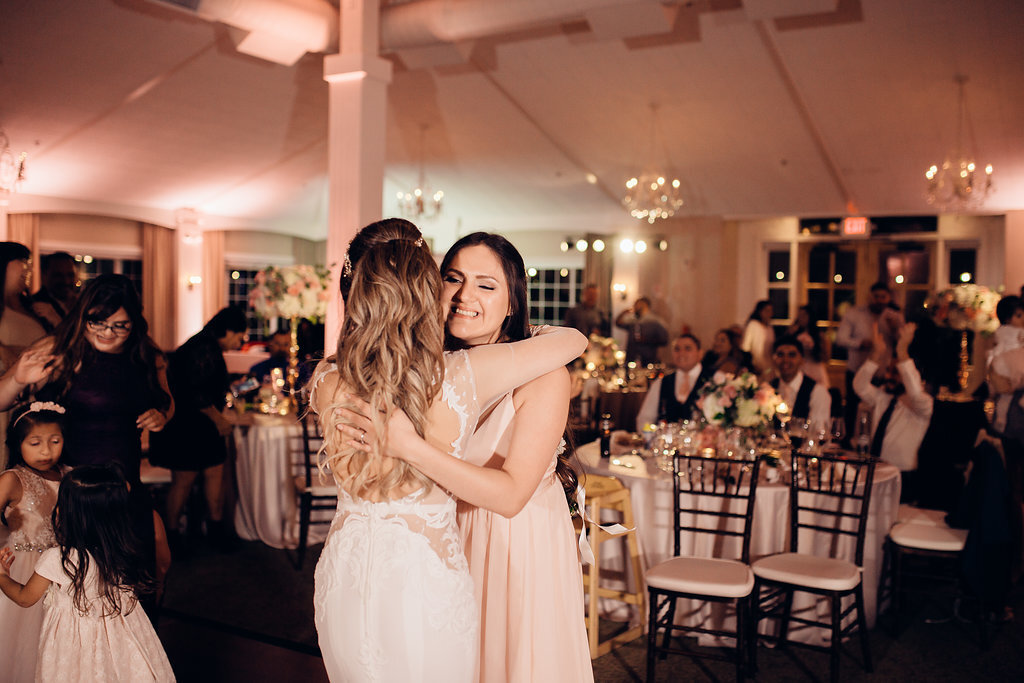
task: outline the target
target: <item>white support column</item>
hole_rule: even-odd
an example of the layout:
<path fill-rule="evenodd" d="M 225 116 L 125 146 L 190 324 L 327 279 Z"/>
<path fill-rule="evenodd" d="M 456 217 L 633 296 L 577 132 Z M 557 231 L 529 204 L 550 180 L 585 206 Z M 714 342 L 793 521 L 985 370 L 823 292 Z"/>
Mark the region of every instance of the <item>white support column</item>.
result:
<path fill-rule="evenodd" d="M 385 165 L 387 87 L 391 79 L 391 63 L 379 57 L 379 0 L 341 0 L 340 54 L 327 56 L 324 61 L 324 78 L 329 83 L 328 162 L 329 211 L 327 247 L 327 263 L 333 265 L 334 283 L 338 281 L 348 244 L 361 227 L 381 218 L 383 184 Z M 336 285 L 329 303 L 325 331 L 326 352 L 329 356 L 336 343 L 343 312 L 340 297 Z"/>

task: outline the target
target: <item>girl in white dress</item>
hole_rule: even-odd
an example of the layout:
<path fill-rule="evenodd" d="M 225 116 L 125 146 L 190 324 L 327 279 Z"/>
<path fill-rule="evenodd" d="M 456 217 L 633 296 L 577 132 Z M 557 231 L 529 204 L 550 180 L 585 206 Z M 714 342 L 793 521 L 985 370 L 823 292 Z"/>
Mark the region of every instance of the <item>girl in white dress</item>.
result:
<path fill-rule="evenodd" d="M 7 433 L 7 442 L 11 458 L 8 469 L 0 477 L 0 511 L 3 515 L 4 527 L 0 527 L 0 533 L 9 532 L 5 543 L 13 551 L 14 562 L 8 573 L 17 581 L 25 582 L 29 580 L 43 551 L 56 545 L 52 523 L 52 511 L 56 503 L 58 486 L 65 468 L 59 464 L 63 446 L 63 407 L 52 403 L 35 402 L 14 410 L 12 424 Z M 12 681 L 33 681 L 44 611 L 42 603 L 25 610 L 7 600 L 0 600 L 0 659 Z"/>
<path fill-rule="evenodd" d="M 131 524 L 126 480 L 117 465 L 82 465 L 65 475 L 58 490 L 54 528 L 57 546 L 43 552 L 28 583 L 16 582 L 9 574 L 15 552 L 7 547 L 0 550 L 0 591 L 21 607 L 32 607 L 46 594 L 36 662 L 35 681 L 160 681 L 174 681 L 174 675 L 158 638 L 143 610 L 137 607 L 137 593 L 155 589 L 155 582 L 142 560 Z"/>
<path fill-rule="evenodd" d="M 371 438 L 369 452 L 345 445 L 336 408 L 351 405 L 356 397 L 376 407 L 375 433 L 385 435 L 384 425 L 394 410 L 401 409 L 424 440 L 459 458 L 482 410 L 509 390 L 575 359 L 586 347 L 586 338 L 574 330 L 561 329 L 513 344 L 491 346 L 442 355 L 444 313 L 440 301 L 441 279 L 436 264 L 411 223 L 392 221 L 391 229 L 399 228 L 396 239 L 380 242 L 381 223 L 363 230 L 350 248 L 346 270 L 351 273 L 351 284 L 335 362 L 325 362 L 316 370 L 311 400 L 325 434 L 324 461 L 339 485 L 339 507 L 316 571 L 315 604 L 318 635 L 328 674 L 334 681 L 476 681 L 477 672 L 479 615 L 457 525 L 455 502 L 450 494 L 403 461 L 383 456 L 387 448 L 383 438 Z M 379 233 L 367 242 L 366 229 Z"/>

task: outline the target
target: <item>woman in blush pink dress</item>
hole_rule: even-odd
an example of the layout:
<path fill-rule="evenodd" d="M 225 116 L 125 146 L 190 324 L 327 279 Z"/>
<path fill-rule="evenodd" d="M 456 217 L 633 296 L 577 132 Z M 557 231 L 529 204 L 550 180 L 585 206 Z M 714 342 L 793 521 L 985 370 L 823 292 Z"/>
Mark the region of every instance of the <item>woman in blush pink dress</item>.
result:
<path fill-rule="evenodd" d="M 481 419 L 460 461 L 432 448 L 403 426 L 401 414 L 394 414 L 388 426 L 389 454 L 403 458 L 460 498 L 458 520 L 481 611 L 480 680 L 484 683 L 551 681 L 570 682 L 594 680 L 585 625 L 581 567 L 565 491 L 575 491 L 575 478 L 561 442 L 568 414 L 570 382 L 566 369 L 560 368 L 504 395 Z M 440 268 L 444 282 L 442 300 L 448 308 L 446 347 L 455 349 L 522 340 L 530 335 L 524 265 L 518 251 L 502 236 L 475 232 L 459 240 L 447 253 Z M 350 431 L 350 443 L 355 443 L 361 433 Z M 372 430 L 368 419 L 358 425 Z"/>

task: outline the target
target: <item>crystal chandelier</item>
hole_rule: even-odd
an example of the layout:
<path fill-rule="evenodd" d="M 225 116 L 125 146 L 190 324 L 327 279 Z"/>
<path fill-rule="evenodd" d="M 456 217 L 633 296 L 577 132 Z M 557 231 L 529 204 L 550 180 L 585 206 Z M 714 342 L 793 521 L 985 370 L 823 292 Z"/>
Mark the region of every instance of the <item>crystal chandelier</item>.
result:
<path fill-rule="evenodd" d="M 632 177 L 625 182 L 626 191 L 623 203 L 629 210 L 633 217 L 654 224 L 658 218 L 667 218 L 675 214 L 685 203 L 680 193 L 681 181 L 671 173 L 671 165 L 670 160 L 663 169 L 649 167 L 637 175 Z M 654 156 L 659 146 L 657 115 L 658 105 L 651 103 L 651 127 L 648 157 L 649 163 L 655 164 Z M 665 150 L 665 158 L 669 155 Z"/>
<path fill-rule="evenodd" d="M 982 171 L 980 163 L 976 162 L 974 133 L 965 98 L 965 87 L 968 77 L 958 74 L 953 78 L 958 87 L 958 112 L 956 146 L 952 154 L 948 155 L 942 163 L 931 165 L 926 172 L 927 186 L 926 196 L 929 204 L 933 204 L 945 209 L 960 210 L 979 206 L 993 190 L 992 176 L 993 168 L 991 164 L 985 164 Z"/>
<path fill-rule="evenodd" d="M 399 191 L 397 195 L 399 210 L 402 215 L 409 219 L 430 219 L 439 215 L 442 209 L 444 194 L 441 190 L 432 191 L 425 177 L 424 164 L 424 139 L 427 126 L 421 125 L 420 130 L 419 153 L 419 169 L 418 182 L 415 188 L 405 192 Z"/>
<path fill-rule="evenodd" d="M 22 151 L 16 158 L 10 147 L 9 140 L 4 130 L 0 127 L 0 199 L 5 205 L 10 194 L 17 192 L 21 184 L 25 179 L 25 173 L 27 153 Z"/>

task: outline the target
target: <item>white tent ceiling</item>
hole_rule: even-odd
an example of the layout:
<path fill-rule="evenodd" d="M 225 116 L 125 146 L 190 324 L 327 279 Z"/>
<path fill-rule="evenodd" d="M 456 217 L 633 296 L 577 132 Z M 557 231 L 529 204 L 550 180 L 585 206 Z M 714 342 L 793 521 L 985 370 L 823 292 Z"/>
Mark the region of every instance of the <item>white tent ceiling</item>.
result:
<path fill-rule="evenodd" d="M 440 0 L 386 3 L 381 17 L 383 54 L 396 63 L 389 95 L 384 213 L 396 213 L 395 192 L 416 184 L 422 126 L 427 126 L 423 154 L 429 181 L 447 194 L 443 222 L 468 228 L 611 231 L 632 221 L 620 204 L 622 183 L 650 159 L 673 164 L 683 179 L 687 215 L 740 217 L 936 213 L 924 199 L 924 169 L 955 147 L 957 72 L 968 75 L 967 95 L 980 159 L 994 164 L 997 190 L 982 208 L 987 213 L 1024 209 L 1024 4 L 1015 0 Z M 146 0 L 1 0 L 0 10 L 0 121 L 15 150 L 29 152 L 28 178 L 9 209 L 46 205 L 112 207 L 123 213 L 195 208 L 223 225 L 275 230 L 317 239 L 326 235 L 327 84 L 322 79 L 322 53 L 307 53 L 290 67 L 241 53 L 234 47 L 238 30 Z M 661 145 L 650 151 L 650 103 L 658 103 Z M 292 0 L 292 4 L 335 11 L 338 0 Z M 287 0 L 216 1 L 258 9 Z"/>

